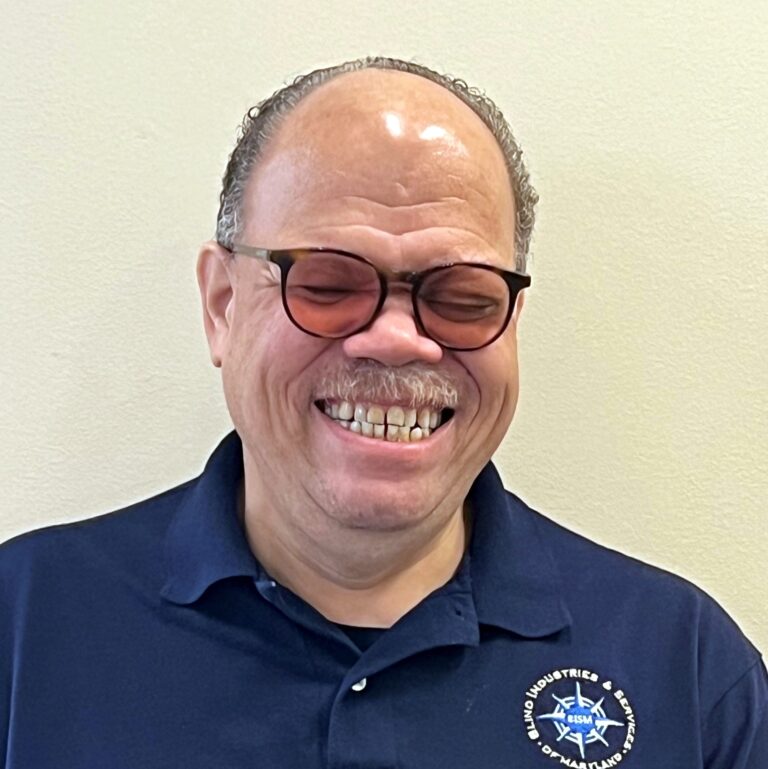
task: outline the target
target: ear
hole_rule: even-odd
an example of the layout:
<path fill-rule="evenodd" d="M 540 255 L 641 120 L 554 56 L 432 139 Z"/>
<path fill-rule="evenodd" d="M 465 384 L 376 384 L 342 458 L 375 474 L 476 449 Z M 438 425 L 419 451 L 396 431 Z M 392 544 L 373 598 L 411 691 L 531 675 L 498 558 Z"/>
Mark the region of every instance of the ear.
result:
<path fill-rule="evenodd" d="M 207 337 L 211 360 L 214 366 L 220 367 L 226 353 L 234 308 L 234 277 L 231 254 L 214 241 L 207 241 L 201 248 L 198 258 L 196 271 L 198 284 L 201 297 L 205 332 Z"/>
<path fill-rule="evenodd" d="M 525 302 L 525 298 L 527 294 L 527 290 L 523 289 L 517 294 L 515 306 L 513 310 L 512 321 L 515 325 L 519 322 L 519 319 L 523 309 Z"/>

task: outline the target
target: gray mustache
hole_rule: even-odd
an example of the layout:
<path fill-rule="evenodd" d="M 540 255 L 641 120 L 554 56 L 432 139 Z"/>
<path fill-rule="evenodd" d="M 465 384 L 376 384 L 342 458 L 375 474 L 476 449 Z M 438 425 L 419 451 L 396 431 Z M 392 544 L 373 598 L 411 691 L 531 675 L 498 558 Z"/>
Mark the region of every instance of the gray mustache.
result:
<path fill-rule="evenodd" d="M 446 372 L 434 369 L 421 364 L 412 364 L 396 367 L 390 367 L 371 361 L 361 361 L 345 368 L 327 372 L 320 379 L 315 390 L 319 398 L 369 403 L 393 401 L 412 407 L 421 406 L 454 407 L 458 404 L 459 386 L 455 378 Z"/>

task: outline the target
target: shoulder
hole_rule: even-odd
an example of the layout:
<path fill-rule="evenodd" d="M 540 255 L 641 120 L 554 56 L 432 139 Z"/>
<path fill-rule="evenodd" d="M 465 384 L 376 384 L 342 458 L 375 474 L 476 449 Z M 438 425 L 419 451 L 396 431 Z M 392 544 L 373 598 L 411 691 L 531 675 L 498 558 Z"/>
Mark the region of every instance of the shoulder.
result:
<path fill-rule="evenodd" d="M 599 593 L 611 593 L 622 596 L 622 603 L 634 600 L 646 601 L 658 606 L 661 600 L 671 600 L 678 609 L 681 603 L 707 611 L 719 606 L 710 596 L 690 581 L 674 573 L 599 543 L 560 524 L 530 507 L 514 494 L 507 492 L 510 510 L 513 516 L 522 515 L 532 520 L 536 531 L 558 565 L 561 575 L 574 589 L 579 588 L 595 590 Z"/>
<path fill-rule="evenodd" d="M 529 507 L 516 496 L 507 492 L 511 514 L 531 517 L 538 534 L 557 567 L 566 600 L 574 617 L 574 627 L 578 628 L 580 622 L 603 623 L 603 632 L 607 632 L 608 622 L 641 640 L 637 647 L 669 655 L 670 665 L 680 668 L 689 666 L 696 677 L 703 711 L 711 710 L 724 694 L 760 663 L 760 653 L 745 636 L 736 623 L 713 597 L 685 578 L 600 544 L 568 529 Z"/>
<path fill-rule="evenodd" d="M 107 579 L 126 571 L 139 574 L 144 569 L 148 575 L 156 572 L 161 558 L 165 532 L 191 481 L 151 498 L 112 512 L 73 522 L 48 526 L 18 535 L 0 545 L 0 606 L 19 603 L 29 599 L 31 593 L 42 592 L 54 595 L 64 590 L 86 589 L 94 579 Z"/>

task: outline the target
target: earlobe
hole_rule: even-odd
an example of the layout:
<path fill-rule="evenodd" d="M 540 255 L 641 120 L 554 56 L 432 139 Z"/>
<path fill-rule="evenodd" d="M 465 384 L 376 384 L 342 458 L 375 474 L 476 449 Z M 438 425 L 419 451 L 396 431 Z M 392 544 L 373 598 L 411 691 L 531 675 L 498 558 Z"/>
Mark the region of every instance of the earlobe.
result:
<path fill-rule="evenodd" d="M 202 245 L 198 258 L 196 272 L 202 304 L 204 325 L 212 363 L 217 367 L 221 366 L 226 353 L 234 306 L 234 289 L 232 272 L 230 268 L 231 255 L 215 241 L 209 241 Z"/>

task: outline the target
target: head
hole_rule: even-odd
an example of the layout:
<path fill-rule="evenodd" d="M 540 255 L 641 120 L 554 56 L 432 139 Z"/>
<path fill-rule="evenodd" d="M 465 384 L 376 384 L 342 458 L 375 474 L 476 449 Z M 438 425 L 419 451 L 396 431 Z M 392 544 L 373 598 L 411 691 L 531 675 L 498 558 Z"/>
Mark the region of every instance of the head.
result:
<path fill-rule="evenodd" d="M 238 255 L 236 243 L 264 249 L 327 248 L 358 254 L 387 274 L 418 272 L 447 263 L 468 262 L 510 270 L 525 268 L 536 200 L 517 146 L 499 110 L 476 90 L 425 68 L 391 59 L 367 59 L 308 74 L 250 111 L 224 178 L 216 240 L 203 245 L 197 267 L 212 362 L 221 368 L 228 407 L 244 445 L 247 495 L 294 518 L 295 525 L 311 529 L 323 526 L 380 531 L 440 524 L 459 509 L 473 479 L 501 442 L 514 413 L 518 395 L 517 324 L 524 296 L 518 295 L 507 330 L 491 344 L 473 351 L 451 351 L 423 333 L 414 315 L 408 283 L 394 280 L 378 315 L 368 326 L 344 338 L 329 339 L 306 334 L 288 319 L 281 300 L 280 273 L 275 264 Z M 377 421 L 389 410 L 387 421 L 415 420 L 421 440 L 400 442 L 377 438 Z M 342 426 L 362 414 L 360 432 Z"/>
<path fill-rule="evenodd" d="M 228 163 L 220 196 L 220 206 L 217 219 L 216 241 L 230 247 L 242 234 L 244 193 L 253 170 L 273 135 L 298 103 L 318 87 L 343 74 L 371 68 L 413 74 L 440 85 L 471 108 L 485 124 L 495 138 L 504 157 L 515 202 L 515 252 L 516 268 L 522 272 L 526 270 L 538 196 L 531 184 L 523 158 L 523 153 L 502 113 L 493 101 L 477 88 L 470 87 L 461 79 L 442 74 L 420 64 L 386 57 L 367 57 L 316 70 L 301 76 L 249 110 L 242 123 L 240 137 Z"/>

